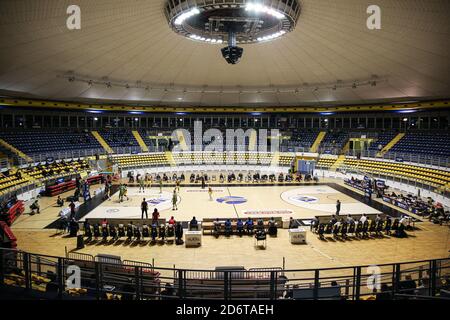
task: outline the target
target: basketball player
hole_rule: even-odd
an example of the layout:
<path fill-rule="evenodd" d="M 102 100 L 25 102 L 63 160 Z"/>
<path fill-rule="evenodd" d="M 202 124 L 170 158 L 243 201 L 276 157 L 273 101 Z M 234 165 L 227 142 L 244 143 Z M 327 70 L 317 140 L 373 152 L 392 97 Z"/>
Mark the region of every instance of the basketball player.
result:
<path fill-rule="evenodd" d="M 141 176 L 139 180 L 139 194 L 141 191 L 141 189 L 144 194 L 145 190 L 145 182 L 143 177 Z"/>
<path fill-rule="evenodd" d="M 128 192 L 127 187 L 127 186 L 125 183 L 123 186 L 124 191 L 123 189 L 123 198 L 124 196 L 127 200 L 128 202 L 129 200 L 129 199 L 127 195 L 127 190 Z"/>
<path fill-rule="evenodd" d="M 119 189 L 119 202 L 123 202 L 124 189 L 124 185 L 122 184 L 120 184 Z"/>
<path fill-rule="evenodd" d="M 150 173 L 149 175 L 148 184 L 148 188 L 151 189 L 153 181 L 153 177 Z"/>
<path fill-rule="evenodd" d="M 177 203 L 177 197 L 178 199 L 176 189 L 174 189 L 172 200 L 172 204 L 173 206 L 172 210 L 178 210 Z"/>
<path fill-rule="evenodd" d="M 162 191 L 163 183 L 161 177 L 159 180 L 160 193 L 161 195 Z"/>
<path fill-rule="evenodd" d="M 213 191 L 211 186 L 209 186 L 208 190 L 209 196 L 209 200 L 212 201 L 213 201 L 213 196 L 212 198 Z"/>
<path fill-rule="evenodd" d="M 180 192 L 180 179 L 177 179 L 176 182 L 176 188 L 177 192 Z"/>

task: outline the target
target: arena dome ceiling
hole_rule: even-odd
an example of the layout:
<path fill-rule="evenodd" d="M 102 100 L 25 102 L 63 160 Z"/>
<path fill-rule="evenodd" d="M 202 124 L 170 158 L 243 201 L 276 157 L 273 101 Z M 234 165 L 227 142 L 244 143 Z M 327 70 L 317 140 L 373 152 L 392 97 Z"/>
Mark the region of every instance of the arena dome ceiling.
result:
<path fill-rule="evenodd" d="M 165 0 L 79 0 L 75 2 L 81 8 L 81 30 L 69 30 L 66 24 L 68 7 L 74 3 L 64 0 L 5 0 L 0 2 L 0 95 L 4 96 L 67 101 L 152 105 L 191 106 L 276 106 L 354 104 L 448 98 L 450 90 L 450 74 L 449 51 L 450 27 L 449 20 L 450 4 L 449 0 L 376 0 L 381 10 L 381 30 L 369 30 L 366 24 L 368 7 L 374 1 L 358 0 L 300 0 L 301 12 L 294 30 L 273 41 L 250 44 L 240 44 L 244 49 L 244 56 L 238 65 L 229 65 L 223 60 L 220 50 L 224 45 L 207 43 L 186 38 L 174 32 L 169 25 L 164 12 Z"/>

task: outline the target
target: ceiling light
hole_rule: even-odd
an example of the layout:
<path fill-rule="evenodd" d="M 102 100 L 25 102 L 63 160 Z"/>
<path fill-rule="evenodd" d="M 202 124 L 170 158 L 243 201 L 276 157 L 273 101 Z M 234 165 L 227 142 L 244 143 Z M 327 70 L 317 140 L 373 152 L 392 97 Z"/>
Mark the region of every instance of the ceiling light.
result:
<path fill-rule="evenodd" d="M 265 13 L 275 17 L 278 19 L 282 19 L 285 18 L 285 15 L 271 8 L 261 4 L 257 3 L 247 3 L 246 7 L 245 8 L 246 11 L 252 11 L 256 13 Z"/>
<path fill-rule="evenodd" d="M 189 11 L 184 13 L 183 13 L 175 19 L 175 23 L 176 25 L 180 25 L 187 19 L 191 17 L 200 13 L 200 11 L 198 8 L 194 8 Z"/>

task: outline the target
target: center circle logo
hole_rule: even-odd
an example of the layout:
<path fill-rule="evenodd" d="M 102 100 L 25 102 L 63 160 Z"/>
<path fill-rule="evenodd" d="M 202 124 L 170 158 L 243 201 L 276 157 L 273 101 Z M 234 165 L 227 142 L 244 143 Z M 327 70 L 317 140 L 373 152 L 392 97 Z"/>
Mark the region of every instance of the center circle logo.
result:
<path fill-rule="evenodd" d="M 106 213 L 116 213 L 120 211 L 119 209 L 108 209 L 107 208 Z"/>
<path fill-rule="evenodd" d="M 299 195 L 295 195 L 288 198 L 288 199 L 293 201 L 296 202 L 300 202 L 313 203 L 318 201 L 318 199 L 314 197 L 310 196 Z"/>
<path fill-rule="evenodd" d="M 158 205 L 167 201 L 169 200 L 166 198 L 156 198 L 152 199 L 146 200 L 146 202 L 154 206 Z"/>
<path fill-rule="evenodd" d="M 247 199 L 243 197 L 237 196 L 224 196 L 226 197 L 217 198 L 216 201 L 220 203 L 233 204 L 241 204 L 247 202 Z"/>

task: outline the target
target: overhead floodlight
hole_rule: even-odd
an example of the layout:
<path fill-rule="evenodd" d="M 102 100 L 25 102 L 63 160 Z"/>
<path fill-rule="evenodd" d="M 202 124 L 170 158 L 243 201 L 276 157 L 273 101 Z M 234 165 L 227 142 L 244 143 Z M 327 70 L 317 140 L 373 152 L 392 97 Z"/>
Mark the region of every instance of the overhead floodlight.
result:
<path fill-rule="evenodd" d="M 176 25 L 180 25 L 187 19 L 191 17 L 200 13 L 200 11 L 198 8 L 194 8 L 189 11 L 184 13 L 183 13 L 175 19 L 175 23 Z"/>
<path fill-rule="evenodd" d="M 214 0 L 210 1 L 200 0 L 166 0 L 164 8 L 166 17 L 173 31 L 191 40 L 200 41 L 210 44 L 217 44 L 228 43 L 228 47 L 221 51 L 224 57 L 228 57 L 227 61 L 237 63 L 242 55 L 244 48 L 240 48 L 239 45 L 247 45 L 276 39 L 294 30 L 301 12 L 301 5 L 300 0 L 273 0 L 269 1 L 249 0 L 244 1 L 228 0 Z"/>
<path fill-rule="evenodd" d="M 273 16 L 278 19 L 282 19 L 285 18 L 285 15 L 278 11 L 264 5 L 256 3 L 247 3 L 246 7 L 245 8 L 246 11 L 251 11 L 257 13 L 264 13 Z"/>

